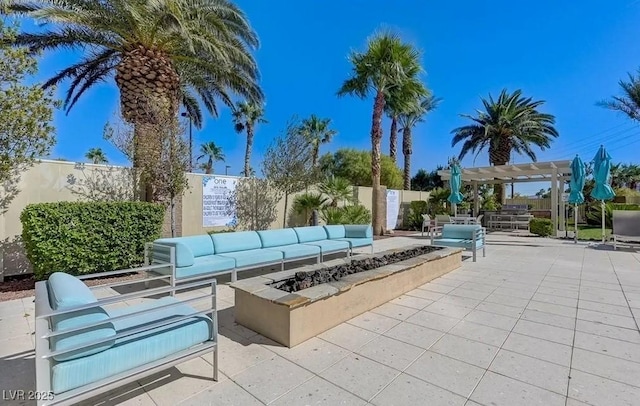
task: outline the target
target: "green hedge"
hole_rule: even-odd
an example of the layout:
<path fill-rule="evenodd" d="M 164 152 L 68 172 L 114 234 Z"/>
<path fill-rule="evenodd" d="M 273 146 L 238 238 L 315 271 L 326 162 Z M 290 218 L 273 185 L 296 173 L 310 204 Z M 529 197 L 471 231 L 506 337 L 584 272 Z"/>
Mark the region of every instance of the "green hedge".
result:
<path fill-rule="evenodd" d="M 409 230 L 421 230 L 423 222 L 423 218 L 422 215 L 428 213 L 428 203 L 425 201 L 418 200 L 420 201 L 411 201 L 410 203 L 409 212 L 407 217 L 406 224 Z"/>
<path fill-rule="evenodd" d="M 549 236 L 553 234 L 553 224 L 550 219 L 540 218 L 531 219 L 529 224 L 530 232 L 533 234 L 544 237 Z"/>
<path fill-rule="evenodd" d="M 22 236 L 27 256 L 33 267 L 35 276 L 39 280 L 45 279 L 53 272 L 62 271 L 76 275 L 104 272 L 136 266 L 143 263 L 144 244 L 160 237 L 164 216 L 164 208 L 160 205 L 141 202 L 60 202 L 34 204 L 28 205 L 20 215 L 23 229 Z"/>

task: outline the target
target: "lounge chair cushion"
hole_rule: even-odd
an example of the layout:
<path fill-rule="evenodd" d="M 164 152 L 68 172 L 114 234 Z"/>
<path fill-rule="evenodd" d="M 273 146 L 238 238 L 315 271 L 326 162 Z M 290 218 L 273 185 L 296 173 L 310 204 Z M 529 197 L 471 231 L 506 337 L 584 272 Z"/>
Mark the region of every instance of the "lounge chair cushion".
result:
<path fill-rule="evenodd" d="M 291 244 L 293 245 L 281 246 L 276 246 L 269 249 L 274 250 L 280 251 L 284 254 L 284 259 L 289 259 L 305 257 L 309 257 L 316 256 L 320 254 L 320 247 L 302 244 Z"/>
<path fill-rule="evenodd" d="M 203 316 L 195 316 L 192 318 L 174 323 L 148 331 L 117 339 L 115 345 L 108 350 L 81 358 L 55 364 L 52 368 L 52 392 L 59 393 L 73 389 L 161 359 L 172 355 L 178 352 L 208 341 L 211 336 L 211 320 Z M 116 322 L 118 334 L 124 332 L 131 328 L 176 316 L 188 315 L 195 313 L 194 309 L 184 304 L 173 308 L 165 309 L 134 316 L 127 320 Z M 111 316 L 116 316 L 133 313 L 142 309 L 149 309 L 178 301 L 170 296 L 146 304 L 108 311 Z"/>
<path fill-rule="evenodd" d="M 481 225 L 474 224 L 472 225 L 464 225 L 444 224 L 442 231 L 442 238 L 463 239 L 472 239 L 473 233 L 477 230 L 482 228 Z"/>
<path fill-rule="evenodd" d="M 345 241 L 335 240 L 324 240 L 322 241 L 317 241 L 305 243 L 305 245 L 309 245 L 316 246 L 320 247 L 322 253 L 324 254 L 330 252 L 345 251 L 350 248 L 349 242 Z"/>
<path fill-rule="evenodd" d="M 97 300 L 89 288 L 80 280 L 71 275 L 57 271 L 48 278 L 48 287 L 50 306 L 55 310 L 63 310 L 78 306 L 96 303 Z M 52 337 L 50 341 L 52 351 L 61 351 L 93 341 L 104 339 L 115 336 L 116 332 L 112 323 L 105 323 L 88 329 Z M 100 306 L 52 317 L 52 330 L 57 331 L 100 322 L 107 319 L 108 315 Z M 104 351 L 114 346 L 115 340 L 109 340 L 98 344 L 75 351 L 52 357 L 57 361 L 65 361 L 83 357 Z"/>
<path fill-rule="evenodd" d="M 238 252 L 228 252 L 220 255 L 220 256 L 234 259 L 237 268 L 242 268 L 265 263 L 274 263 L 283 259 L 283 253 L 279 251 L 270 249 L 251 249 Z"/>
<path fill-rule="evenodd" d="M 295 227 L 293 228 L 298 237 L 298 243 L 304 243 L 325 240 L 328 238 L 327 233 L 324 227 L 320 226 L 312 226 L 310 227 Z"/>
<path fill-rule="evenodd" d="M 243 231 L 239 232 L 235 232 L 211 234 L 211 238 L 213 242 L 216 254 L 223 254 L 227 253 L 252 250 L 261 249 L 262 247 L 262 242 L 259 235 L 254 231 Z"/>
<path fill-rule="evenodd" d="M 345 241 L 349 243 L 351 248 L 366 246 L 369 246 L 373 244 L 373 238 L 369 237 L 370 238 L 342 238 L 338 240 L 341 241 Z"/>
<path fill-rule="evenodd" d="M 217 255 L 213 255 L 205 257 L 199 257 L 194 259 L 194 264 L 187 267 L 176 267 L 176 278 L 181 279 L 193 277 L 204 274 L 222 272 L 230 270 L 234 268 L 236 264 L 234 259 Z"/>
<path fill-rule="evenodd" d="M 176 238 L 177 239 L 166 239 L 156 240 L 155 242 L 159 244 L 166 245 L 174 247 L 175 251 L 176 259 L 176 267 L 188 267 L 194 265 L 195 256 L 189 246 L 180 241 Z"/>
<path fill-rule="evenodd" d="M 346 237 L 345 232 L 345 226 L 343 225 L 325 225 L 324 227 L 329 239 L 337 239 L 344 238 Z"/>
<path fill-rule="evenodd" d="M 285 246 L 289 245 L 298 244 L 298 239 L 297 235 L 294 230 L 290 228 L 285 229 L 267 230 L 261 231 L 257 231 L 262 243 L 262 248 L 267 248 L 279 246 Z"/>
<path fill-rule="evenodd" d="M 373 234 L 372 225 L 345 225 L 345 238 L 372 238 Z"/>

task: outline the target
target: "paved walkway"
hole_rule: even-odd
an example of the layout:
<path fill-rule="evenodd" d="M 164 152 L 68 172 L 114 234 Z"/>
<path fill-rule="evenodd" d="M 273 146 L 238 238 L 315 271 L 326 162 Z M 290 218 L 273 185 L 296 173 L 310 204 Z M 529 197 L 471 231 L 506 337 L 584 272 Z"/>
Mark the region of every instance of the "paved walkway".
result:
<path fill-rule="evenodd" d="M 640 399 L 640 253 L 627 251 L 609 251 L 557 240 L 491 234 L 487 257 L 475 263 L 465 260 L 463 267 L 289 350 L 233 322 L 233 292 L 226 285 L 220 285 L 220 382 L 211 381 L 211 356 L 198 358 L 86 404 L 187 405 L 434 405 L 536 405 L 553 406 L 604 405 L 639 405 Z M 31 299 L 0 303 L 0 389 L 33 389 L 33 305 Z M 398 237 L 376 241 L 374 248 L 378 251 L 416 243 L 417 238 Z"/>

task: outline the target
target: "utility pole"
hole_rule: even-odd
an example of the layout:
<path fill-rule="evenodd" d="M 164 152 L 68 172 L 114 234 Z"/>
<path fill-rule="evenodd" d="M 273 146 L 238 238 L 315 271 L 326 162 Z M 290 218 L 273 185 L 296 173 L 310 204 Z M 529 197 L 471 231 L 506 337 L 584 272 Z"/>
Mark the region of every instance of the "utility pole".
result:
<path fill-rule="evenodd" d="M 230 167 L 230 165 L 226 165 L 225 168 L 225 175 L 228 175 L 228 170 Z"/>
<path fill-rule="evenodd" d="M 191 115 L 187 112 L 182 112 L 181 115 L 183 117 L 187 117 L 189 120 L 189 172 L 193 172 L 193 145 L 192 124 L 192 119 Z"/>

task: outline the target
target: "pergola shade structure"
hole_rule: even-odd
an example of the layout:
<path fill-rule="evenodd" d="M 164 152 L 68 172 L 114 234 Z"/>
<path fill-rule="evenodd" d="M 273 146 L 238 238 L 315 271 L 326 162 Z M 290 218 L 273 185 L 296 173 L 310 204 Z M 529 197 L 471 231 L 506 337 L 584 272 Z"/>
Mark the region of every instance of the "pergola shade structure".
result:
<path fill-rule="evenodd" d="M 474 215 L 478 215 L 478 185 L 487 184 L 538 182 L 551 182 L 551 217 L 555 230 L 558 230 L 558 215 L 562 216 L 560 224 L 564 229 L 564 203 L 558 194 L 563 192 L 563 184 L 571 178 L 571 160 L 515 164 L 483 167 L 462 168 L 462 183 L 472 184 L 474 188 Z M 441 170 L 437 172 L 445 182 L 452 176 L 450 170 Z"/>

